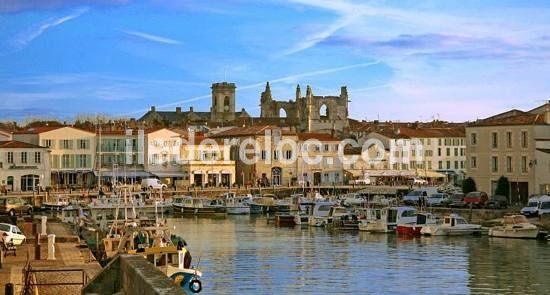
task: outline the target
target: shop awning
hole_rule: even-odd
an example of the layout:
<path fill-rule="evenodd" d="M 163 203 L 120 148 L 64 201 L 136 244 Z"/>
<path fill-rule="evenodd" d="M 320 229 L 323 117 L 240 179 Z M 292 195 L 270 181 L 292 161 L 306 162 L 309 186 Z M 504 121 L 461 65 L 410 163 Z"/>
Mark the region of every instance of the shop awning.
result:
<path fill-rule="evenodd" d="M 118 171 L 114 173 L 112 172 L 114 171 L 104 171 L 100 172 L 94 171 L 94 175 L 96 176 L 107 177 L 114 177 L 112 176 L 121 177 L 131 177 L 133 178 L 138 177 L 142 178 L 149 177 L 155 177 L 152 173 L 144 171 L 128 171 L 122 172 L 124 171 Z"/>
<path fill-rule="evenodd" d="M 446 177 L 446 175 L 442 173 L 434 171 L 419 171 L 417 175 L 417 176 L 421 177 L 432 178 L 442 178 Z"/>
<path fill-rule="evenodd" d="M 182 177 L 186 176 L 186 173 L 182 172 L 153 172 L 151 173 L 159 177 Z"/>
<path fill-rule="evenodd" d="M 355 176 L 360 176 L 364 175 L 368 177 L 380 177 L 384 176 L 388 177 L 407 176 L 414 176 L 416 172 L 409 170 L 388 170 L 378 169 L 380 170 L 374 169 L 367 169 L 365 170 L 358 170 L 348 171 L 350 172 Z"/>

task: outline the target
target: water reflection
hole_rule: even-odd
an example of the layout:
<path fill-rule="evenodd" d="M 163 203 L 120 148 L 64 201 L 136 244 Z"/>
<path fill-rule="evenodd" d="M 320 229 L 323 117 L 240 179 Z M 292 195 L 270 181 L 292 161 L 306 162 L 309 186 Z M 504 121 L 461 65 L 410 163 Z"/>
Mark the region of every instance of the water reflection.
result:
<path fill-rule="evenodd" d="M 188 240 L 195 263 L 201 257 L 200 267 L 204 274 L 203 286 L 206 294 L 325 294 L 329 293 L 348 294 L 384 293 L 403 294 L 419 293 L 438 294 L 497 293 L 529 292 L 546 293 L 550 292 L 550 281 L 545 279 L 550 272 L 550 260 L 549 245 L 541 242 L 467 237 L 443 238 L 402 238 L 395 235 L 373 234 L 362 232 L 330 232 L 317 228 L 276 228 L 262 217 L 232 216 L 225 219 L 185 218 L 171 218 L 168 222 L 176 226 L 176 232 Z"/>

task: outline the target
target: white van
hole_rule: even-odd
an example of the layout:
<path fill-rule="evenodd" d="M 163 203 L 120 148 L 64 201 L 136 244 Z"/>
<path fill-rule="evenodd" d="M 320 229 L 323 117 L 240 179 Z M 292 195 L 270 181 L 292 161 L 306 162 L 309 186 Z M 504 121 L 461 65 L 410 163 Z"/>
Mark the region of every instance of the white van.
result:
<path fill-rule="evenodd" d="M 540 216 L 544 214 L 550 214 L 550 196 L 546 195 L 541 197 L 540 197 L 539 201 L 538 210 L 538 215 Z"/>
<path fill-rule="evenodd" d="M 145 178 L 147 179 L 142 179 L 141 185 L 142 189 L 166 189 L 167 187 L 167 185 L 160 182 L 160 180 L 155 178 Z"/>
<path fill-rule="evenodd" d="M 527 205 L 523 208 L 522 208 L 520 212 L 521 214 L 529 217 L 530 216 L 537 216 L 538 214 L 538 209 L 540 198 L 538 197 L 531 197 L 533 198 L 529 198 Z"/>

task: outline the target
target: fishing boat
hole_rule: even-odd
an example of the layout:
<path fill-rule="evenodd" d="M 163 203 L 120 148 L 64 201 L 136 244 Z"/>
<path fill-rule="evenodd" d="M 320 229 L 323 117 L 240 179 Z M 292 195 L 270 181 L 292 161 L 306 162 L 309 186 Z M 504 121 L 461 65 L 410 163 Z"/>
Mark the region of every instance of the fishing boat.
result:
<path fill-rule="evenodd" d="M 67 196 L 57 195 L 52 199 L 50 196 L 46 201 L 42 203 L 41 209 L 47 211 L 59 211 L 63 208 L 69 205 L 69 199 Z"/>
<path fill-rule="evenodd" d="M 357 215 L 351 212 L 348 208 L 341 206 L 332 206 L 327 217 L 326 224 L 327 229 L 348 230 L 357 230 L 359 226 L 359 221 Z"/>
<path fill-rule="evenodd" d="M 136 255 L 140 255 L 150 261 L 176 283 L 186 294 L 191 293 L 199 293 L 202 289 L 202 284 L 200 280 L 202 273 L 197 266 L 191 268 L 191 257 L 186 247 L 186 242 L 179 237 L 170 234 L 169 229 L 162 224 L 158 224 L 150 227 L 141 227 L 130 224 L 126 224 L 124 228 L 126 232 L 113 233 L 112 231 L 107 238 L 102 239 L 102 245 L 106 256 L 110 258 L 119 253 Z"/>
<path fill-rule="evenodd" d="M 437 219 L 430 213 L 416 213 L 416 221 L 413 223 L 398 223 L 396 228 L 396 232 L 400 235 L 411 236 L 421 236 L 421 230 L 424 226 L 433 225 L 437 224 Z"/>
<path fill-rule="evenodd" d="M 494 237 L 513 238 L 534 239 L 538 237 L 539 231 L 538 227 L 534 224 L 530 223 L 524 215 L 508 215 L 504 217 L 502 225 L 493 227 L 489 229 L 489 236 Z"/>
<path fill-rule="evenodd" d="M 468 223 L 464 218 L 457 214 L 451 214 L 445 217 L 442 224 L 430 225 L 424 226 L 421 230 L 421 235 L 440 236 L 465 235 L 470 235 L 481 232 L 481 225 Z"/>
<path fill-rule="evenodd" d="M 173 213 L 177 214 L 188 215 L 197 215 L 220 216 L 225 216 L 227 210 L 224 201 L 220 199 L 197 198 L 189 197 L 183 198 L 181 203 L 173 203 Z"/>
<path fill-rule="evenodd" d="M 252 214 L 267 213 L 273 213 L 277 212 L 278 206 L 276 197 L 273 195 L 267 195 L 267 194 L 260 197 L 256 197 L 251 200 L 249 204 L 250 208 L 250 213 Z"/>
<path fill-rule="evenodd" d="M 301 219 L 299 214 L 277 214 L 275 217 L 275 221 L 277 226 L 282 227 L 293 227 L 297 225 L 301 224 Z"/>
<path fill-rule="evenodd" d="M 404 206 L 399 206 L 400 207 L 370 208 L 366 209 L 365 219 L 362 219 L 359 225 L 359 230 L 378 233 L 383 233 L 394 232 L 399 224 L 408 224 L 416 222 L 416 208 Z"/>
<path fill-rule="evenodd" d="M 250 214 L 250 206 L 247 204 L 246 199 L 247 201 L 249 197 L 248 195 L 242 196 L 238 196 L 233 192 L 228 192 L 223 195 L 223 199 L 225 200 L 226 210 L 227 210 L 227 214 L 234 215 L 243 215 Z"/>
<path fill-rule="evenodd" d="M 325 226 L 326 225 L 328 216 L 329 216 L 330 210 L 336 204 L 333 202 L 319 201 L 314 203 L 314 205 L 309 213 L 309 217 L 310 216 L 308 221 L 310 226 L 319 227 Z"/>
<path fill-rule="evenodd" d="M 98 214 L 110 220 L 123 217 L 123 214 L 135 218 L 139 217 L 141 215 L 153 215 L 157 213 L 168 213 L 172 207 L 171 202 L 155 196 L 149 192 L 133 192 L 125 190 L 126 191 L 120 191 L 110 196 L 101 196 L 91 201 L 86 207 L 92 217 L 97 219 Z M 114 214 L 116 209 L 118 209 L 118 216 L 114 216 Z"/>

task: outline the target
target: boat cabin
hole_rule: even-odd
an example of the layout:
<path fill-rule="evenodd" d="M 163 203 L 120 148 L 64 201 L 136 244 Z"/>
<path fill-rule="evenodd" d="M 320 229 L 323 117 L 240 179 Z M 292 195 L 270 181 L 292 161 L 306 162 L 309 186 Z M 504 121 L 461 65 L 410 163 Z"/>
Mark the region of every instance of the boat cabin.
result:
<path fill-rule="evenodd" d="M 462 217 L 456 214 L 452 214 L 444 218 L 444 224 L 447 225 L 454 226 L 462 224 L 468 224 L 468 222 Z"/>

